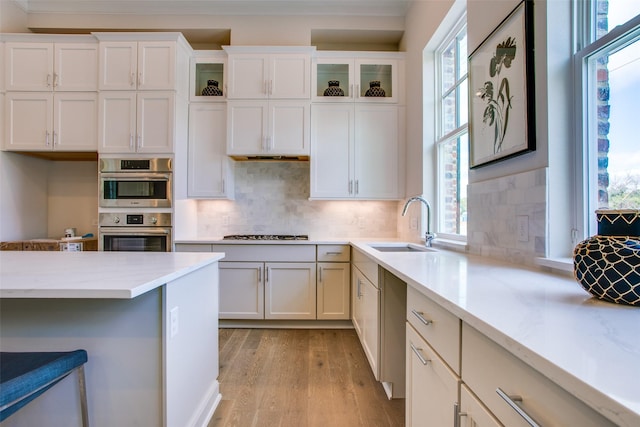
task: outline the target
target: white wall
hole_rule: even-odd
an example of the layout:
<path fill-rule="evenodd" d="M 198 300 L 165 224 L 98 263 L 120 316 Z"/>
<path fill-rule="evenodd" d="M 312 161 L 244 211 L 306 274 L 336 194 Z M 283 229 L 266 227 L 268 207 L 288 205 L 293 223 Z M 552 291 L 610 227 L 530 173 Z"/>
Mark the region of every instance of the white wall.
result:
<path fill-rule="evenodd" d="M 8 33 L 12 32 L 15 33 L 28 32 L 27 25 L 27 15 L 25 11 L 19 3 L 13 0 L 0 0 L 0 32 Z"/>
<path fill-rule="evenodd" d="M 77 235 L 92 233 L 97 237 L 98 195 L 98 167 L 96 161 L 54 161 L 49 166 L 49 174 L 47 182 L 48 208 L 47 237 L 62 237 L 66 228 L 72 227 L 77 229 Z"/>
<path fill-rule="evenodd" d="M 47 181 L 50 165 L 48 161 L 6 152 L 0 152 L 0 241 L 47 237 L 48 216 L 47 199 Z"/>

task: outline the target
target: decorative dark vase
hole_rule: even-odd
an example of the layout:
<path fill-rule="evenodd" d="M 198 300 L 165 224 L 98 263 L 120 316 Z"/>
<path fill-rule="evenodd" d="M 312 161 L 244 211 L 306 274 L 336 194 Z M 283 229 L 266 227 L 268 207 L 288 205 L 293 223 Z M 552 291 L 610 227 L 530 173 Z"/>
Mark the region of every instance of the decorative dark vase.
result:
<path fill-rule="evenodd" d="M 385 97 L 386 93 L 384 89 L 380 87 L 382 86 L 381 85 L 380 81 L 370 81 L 369 84 L 369 88 L 365 93 L 365 97 Z"/>
<path fill-rule="evenodd" d="M 207 87 L 204 88 L 201 93 L 202 96 L 222 96 L 223 94 L 222 90 L 218 87 L 218 81 L 214 80 L 208 80 L 207 83 L 208 83 Z"/>
<path fill-rule="evenodd" d="M 329 87 L 324 90 L 323 96 L 344 96 L 344 91 L 339 86 L 340 82 L 336 80 L 330 80 L 332 81 L 328 81 L 328 86 Z"/>
<path fill-rule="evenodd" d="M 600 210 L 596 211 L 598 222 L 598 234 L 581 242 L 575 247 L 573 255 L 574 263 L 574 276 L 585 290 L 600 299 L 615 303 L 640 306 L 640 210 L 632 210 Z"/>

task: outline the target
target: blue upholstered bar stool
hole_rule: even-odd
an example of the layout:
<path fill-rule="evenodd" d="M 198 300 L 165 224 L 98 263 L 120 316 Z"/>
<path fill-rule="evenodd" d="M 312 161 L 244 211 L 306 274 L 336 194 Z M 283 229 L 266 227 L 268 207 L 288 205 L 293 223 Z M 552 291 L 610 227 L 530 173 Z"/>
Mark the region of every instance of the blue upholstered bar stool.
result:
<path fill-rule="evenodd" d="M 84 370 L 84 365 L 88 359 L 86 350 L 76 350 L 67 352 L 0 352 L 0 422 L 13 414 L 60 381 L 72 372 L 77 369 L 80 391 L 80 402 L 83 426 L 89 427 Z"/>

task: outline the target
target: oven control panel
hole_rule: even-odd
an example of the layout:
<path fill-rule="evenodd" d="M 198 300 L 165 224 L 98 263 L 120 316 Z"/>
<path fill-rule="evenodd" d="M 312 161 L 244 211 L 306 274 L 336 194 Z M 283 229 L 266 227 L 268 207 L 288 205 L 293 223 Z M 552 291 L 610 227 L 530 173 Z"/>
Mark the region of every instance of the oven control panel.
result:
<path fill-rule="evenodd" d="M 114 212 L 112 213 L 99 213 L 99 226 L 104 227 L 135 227 L 137 226 L 152 227 L 156 226 L 161 227 L 171 227 L 171 213 L 159 212 L 151 212 L 141 213 L 137 212 L 133 213 L 125 212 Z"/>

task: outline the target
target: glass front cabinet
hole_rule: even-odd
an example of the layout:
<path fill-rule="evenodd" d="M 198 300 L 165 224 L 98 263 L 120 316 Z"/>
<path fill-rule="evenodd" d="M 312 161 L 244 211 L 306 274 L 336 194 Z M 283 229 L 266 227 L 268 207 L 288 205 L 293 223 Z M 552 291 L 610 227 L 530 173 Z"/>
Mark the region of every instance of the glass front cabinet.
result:
<path fill-rule="evenodd" d="M 333 56 L 327 56 L 320 54 L 316 55 L 313 71 L 313 102 L 382 102 L 395 103 L 399 102 L 398 98 L 399 90 L 398 84 L 399 62 L 393 55 L 386 54 L 387 57 L 368 57 L 356 58 L 338 55 L 342 52 L 332 52 Z"/>
<path fill-rule="evenodd" d="M 190 101 L 198 101 L 210 102 L 221 101 L 226 101 L 226 82 L 225 78 L 226 64 L 226 53 L 223 51 L 204 50 L 200 51 L 194 51 L 191 61 Z"/>

